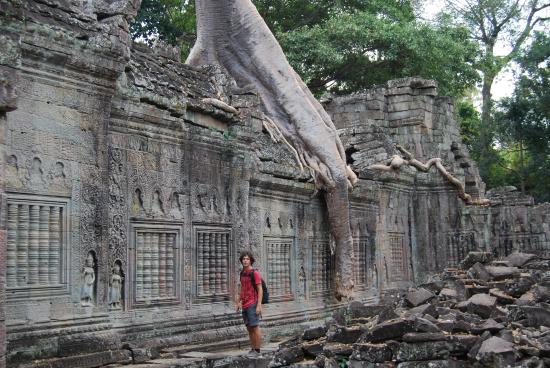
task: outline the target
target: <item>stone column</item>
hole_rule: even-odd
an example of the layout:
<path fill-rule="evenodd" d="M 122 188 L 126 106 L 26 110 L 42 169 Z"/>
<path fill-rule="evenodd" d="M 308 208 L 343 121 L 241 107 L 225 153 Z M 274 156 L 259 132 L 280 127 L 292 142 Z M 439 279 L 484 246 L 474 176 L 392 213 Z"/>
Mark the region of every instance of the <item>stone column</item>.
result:
<path fill-rule="evenodd" d="M 15 87 L 17 75 L 17 67 L 19 60 L 19 36 L 12 34 L 6 32 L 0 38 L 0 50 L 4 50 L 3 53 L 4 56 L 0 56 L 0 368 L 5 368 L 6 346 L 5 312 L 6 292 L 6 203 L 5 184 L 4 180 L 5 176 L 5 159 L 6 155 L 5 150 L 6 145 L 8 112 L 16 109 L 16 98 Z"/>

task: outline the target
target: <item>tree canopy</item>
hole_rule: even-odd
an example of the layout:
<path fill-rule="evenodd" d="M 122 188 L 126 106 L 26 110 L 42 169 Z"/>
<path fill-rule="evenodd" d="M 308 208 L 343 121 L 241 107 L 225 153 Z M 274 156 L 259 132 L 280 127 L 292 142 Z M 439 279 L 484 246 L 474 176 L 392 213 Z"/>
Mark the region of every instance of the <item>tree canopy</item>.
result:
<path fill-rule="evenodd" d="M 438 80 L 441 94 L 459 96 L 467 89 L 475 85 L 478 76 L 472 65 L 477 52 L 475 43 L 468 41 L 468 30 L 461 26 L 454 26 L 447 20 L 443 19 L 434 26 L 417 20 L 414 1 L 408 0 L 311 0 L 255 0 L 254 4 L 278 40 L 293 67 L 317 96 L 327 91 L 338 93 L 347 93 L 365 89 L 392 79 L 407 76 L 418 76 Z M 182 58 L 186 57 L 195 39 L 194 2 L 175 0 L 144 0 L 140 11 L 131 28 L 133 36 L 148 41 L 157 39 L 182 46 Z"/>

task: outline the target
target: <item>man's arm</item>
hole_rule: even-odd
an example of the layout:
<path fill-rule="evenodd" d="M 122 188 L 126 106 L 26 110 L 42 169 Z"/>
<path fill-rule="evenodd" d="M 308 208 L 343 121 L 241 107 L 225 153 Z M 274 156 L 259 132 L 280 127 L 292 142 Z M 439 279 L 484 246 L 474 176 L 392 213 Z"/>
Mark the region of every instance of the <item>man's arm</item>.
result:
<path fill-rule="evenodd" d="M 262 315 L 262 308 L 263 294 L 263 290 L 261 280 L 261 276 L 258 271 L 257 276 L 259 276 L 255 279 L 256 283 L 257 293 L 258 297 L 258 301 L 256 307 L 256 314 L 261 317 Z"/>
<path fill-rule="evenodd" d="M 241 286 L 239 282 L 237 285 L 237 292 L 235 296 L 236 311 L 238 312 L 242 307 L 241 293 L 240 292 Z"/>

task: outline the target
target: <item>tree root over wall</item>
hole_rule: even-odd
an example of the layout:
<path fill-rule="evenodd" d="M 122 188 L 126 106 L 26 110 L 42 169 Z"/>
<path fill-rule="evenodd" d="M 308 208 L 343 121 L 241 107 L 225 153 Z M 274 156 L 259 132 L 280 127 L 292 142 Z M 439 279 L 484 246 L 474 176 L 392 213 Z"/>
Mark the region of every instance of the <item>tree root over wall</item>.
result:
<path fill-rule="evenodd" d="M 309 168 L 313 174 L 317 188 L 324 191 L 327 205 L 331 232 L 336 244 L 335 296 L 339 299 L 351 297 L 353 286 L 353 247 L 349 221 L 349 204 L 348 191 L 357 181 L 355 174 L 347 167 L 344 149 L 331 119 L 290 65 L 278 43 L 250 0 L 196 0 L 197 24 L 197 40 L 186 63 L 196 66 L 208 64 L 218 65 L 234 78 L 238 88 L 249 88 L 258 91 L 267 117 L 264 122 L 264 126 L 271 136 L 281 135 L 280 140 L 290 146 L 300 165 Z"/>
<path fill-rule="evenodd" d="M 396 155 L 392 156 L 387 164 L 375 164 L 368 167 L 369 169 L 376 170 L 390 171 L 399 170 L 404 165 L 409 165 L 415 167 L 415 168 L 424 172 L 428 172 L 432 166 L 435 166 L 440 173 L 444 177 L 457 188 L 459 197 L 467 204 L 476 205 L 489 205 L 490 201 L 487 199 L 473 199 L 470 195 L 465 192 L 465 188 L 462 182 L 448 172 L 443 165 L 441 158 L 432 158 L 424 164 L 413 157 L 411 153 L 406 150 L 401 146 L 397 144 L 396 147 L 403 155 L 403 157 Z"/>

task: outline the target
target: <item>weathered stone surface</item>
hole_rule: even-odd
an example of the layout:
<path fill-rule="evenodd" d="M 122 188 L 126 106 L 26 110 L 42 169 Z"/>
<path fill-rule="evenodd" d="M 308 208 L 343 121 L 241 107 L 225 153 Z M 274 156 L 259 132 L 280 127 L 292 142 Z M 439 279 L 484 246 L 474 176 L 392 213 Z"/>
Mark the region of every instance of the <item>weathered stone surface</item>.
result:
<path fill-rule="evenodd" d="M 359 337 L 364 333 L 359 326 L 351 327 L 347 327 L 332 325 L 328 330 L 326 334 L 328 342 L 336 342 L 346 344 L 355 343 Z"/>
<path fill-rule="evenodd" d="M 485 364 L 493 364 L 493 366 L 498 366 L 502 367 L 513 364 L 516 361 L 514 348 L 513 344 L 498 337 L 491 337 L 483 342 L 475 358 Z"/>
<path fill-rule="evenodd" d="M 490 318 L 485 321 L 479 326 L 474 326 L 471 331 L 477 334 L 481 334 L 486 331 L 488 331 L 493 334 L 505 328 L 506 327 L 502 324 L 497 322 L 493 319 Z"/>
<path fill-rule="evenodd" d="M 516 267 L 494 266 L 486 266 L 485 268 L 487 272 L 491 275 L 492 279 L 497 280 L 501 280 L 516 277 L 514 276 L 519 276 L 519 269 Z"/>
<path fill-rule="evenodd" d="M 537 258 L 537 256 L 533 254 L 517 252 L 514 252 L 507 256 L 504 260 L 507 261 L 510 266 L 515 267 L 520 267 L 524 266 L 528 262 Z"/>
<path fill-rule="evenodd" d="M 429 315 L 435 318 L 439 317 L 438 316 L 438 313 L 435 307 L 431 304 L 427 303 L 428 304 L 423 304 L 413 308 L 409 309 L 405 314 L 407 316 L 417 315 L 421 316 L 425 315 Z"/>
<path fill-rule="evenodd" d="M 379 363 L 393 360 L 392 359 L 392 349 L 385 344 L 379 344 L 359 343 L 353 345 L 353 352 L 350 358 L 361 361 L 366 361 L 375 363 L 379 361 Z"/>
<path fill-rule="evenodd" d="M 327 357 L 332 357 L 337 356 L 348 357 L 352 354 L 353 350 L 353 349 L 352 345 L 348 344 L 334 343 L 328 343 L 324 345 L 323 352 Z"/>
<path fill-rule="evenodd" d="M 474 279 L 479 279 L 484 281 L 488 281 L 492 279 L 492 275 L 488 272 L 484 265 L 478 262 L 476 262 L 473 266 L 468 269 L 468 276 Z"/>
<path fill-rule="evenodd" d="M 399 363 L 396 368 L 459 368 L 468 367 L 469 363 L 464 361 L 460 361 L 452 359 L 446 360 L 431 360 L 427 361 L 405 362 Z"/>
<path fill-rule="evenodd" d="M 303 349 L 299 346 L 294 346 L 296 347 L 285 348 L 275 353 L 275 354 L 270 364 L 270 367 L 281 367 L 289 365 L 293 363 L 301 361 L 304 357 Z"/>
<path fill-rule="evenodd" d="M 467 310 L 471 313 L 477 314 L 483 318 L 489 318 L 495 309 L 496 303 L 496 298 L 491 296 L 487 294 L 477 294 L 468 299 Z"/>
<path fill-rule="evenodd" d="M 304 331 L 302 335 L 302 339 L 305 340 L 313 340 L 325 336 L 326 332 L 327 332 L 327 328 L 323 326 L 319 326 L 317 327 L 311 328 Z"/>
<path fill-rule="evenodd" d="M 406 333 L 414 331 L 413 322 L 409 320 L 401 319 L 396 320 L 386 321 L 382 323 L 377 325 L 372 329 L 361 336 L 358 342 L 374 342 L 381 341 L 403 337 L 402 336 Z"/>
<path fill-rule="evenodd" d="M 311 342 L 306 342 L 302 344 L 302 348 L 306 356 L 309 356 L 316 357 L 323 352 L 324 341 L 313 341 Z"/>
<path fill-rule="evenodd" d="M 398 362 L 422 360 L 435 360 L 448 358 L 450 355 L 446 342 L 440 341 L 431 341 L 429 342 L 407 343 L 403 343 L 399 345 L 395 353 L 395 357 Z"/>
<path fill-rule="evenodd" d="M 427 302 L 435 296 L 433 293 L 423 288 L 419 288 L 418 290 L 415 290 L 408 293 L 405 299 L 408 304 L 413 307 L 416 307 Z"/>
<path fill-rule="evenodd" d="M 463 269 L 468 269 L 474 265 L 476 263 L 486 264 L 490 262 L 493 258 L 492 254 L 488 252 L 469 252 L 466 257 L 461 261 L 460 266 Z"/>
<path fill-rule="evenodd" d="M 406 342 L 417 342 L 438 341 L 442 341 L 446 339 L 446 335 L 440 332 L 410 332 L 412 333 L 407 333 L 403 335 L 402 339 Z"/>

